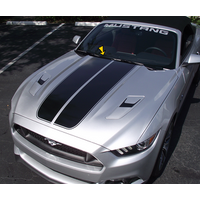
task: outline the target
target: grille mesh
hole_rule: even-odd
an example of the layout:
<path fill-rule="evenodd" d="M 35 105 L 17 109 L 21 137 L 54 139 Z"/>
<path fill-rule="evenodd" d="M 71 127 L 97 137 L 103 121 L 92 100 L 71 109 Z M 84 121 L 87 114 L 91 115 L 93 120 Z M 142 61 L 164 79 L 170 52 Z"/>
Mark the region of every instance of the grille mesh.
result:
<path fill-rule="evenodd" d="M 56 141 L 52 141 L 58 144 L 56 145 L 51 146 L 49 143 L 49 141 L 50 139 L 44 137 L 30 130 L 16 124 L 15 123 L 14 128 L 22 137 L 23 137 L 36 146 L 51 154 L 70 160 L 72 160 L 81 163 L 94 166 L 103 167 L 103 166 L 98 160 L 88 153 L 75 148 L 61 143 Z"/>

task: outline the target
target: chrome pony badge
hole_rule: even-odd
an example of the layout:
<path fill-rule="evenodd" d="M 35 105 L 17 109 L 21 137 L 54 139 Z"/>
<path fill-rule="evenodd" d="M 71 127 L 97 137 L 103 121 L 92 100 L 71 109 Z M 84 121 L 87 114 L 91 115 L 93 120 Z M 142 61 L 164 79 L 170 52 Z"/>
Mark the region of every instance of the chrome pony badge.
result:
<path fill-rule="evenodd" d="M 62 144 L 58 143 L 55 141 L 48 138 L 45 138 L 43 139 L 48 141 L 48 145 L 49 144 L 52 146 L 60 145 Z"/>

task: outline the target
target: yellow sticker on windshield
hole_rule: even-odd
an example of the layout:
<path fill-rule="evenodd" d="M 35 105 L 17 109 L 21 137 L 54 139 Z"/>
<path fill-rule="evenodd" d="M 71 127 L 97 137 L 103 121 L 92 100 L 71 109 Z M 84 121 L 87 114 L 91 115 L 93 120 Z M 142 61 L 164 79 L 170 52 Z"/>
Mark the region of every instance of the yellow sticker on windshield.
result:
<path fill-rule="evenodd" d="M 100 54 L 104 55 L 105 51 L 103 51 L 103 46 L 99 47 L 99 48 L 101 52 Z"/>

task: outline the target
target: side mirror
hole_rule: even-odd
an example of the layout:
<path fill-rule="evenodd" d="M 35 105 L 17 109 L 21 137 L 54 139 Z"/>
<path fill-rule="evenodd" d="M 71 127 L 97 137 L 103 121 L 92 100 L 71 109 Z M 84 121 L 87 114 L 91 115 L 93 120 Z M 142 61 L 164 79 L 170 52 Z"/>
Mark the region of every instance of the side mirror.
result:
<path fill-rule="evenodd" d="M 76 44 L 78 44 L 80 42 L 81 36 L 76 35 L 76 37 L 75 35 L 72 41 Z"/>
<path fill-rule="evenodd" d="M 188 60 L 188 64 L 191 64 L 200 63 L 200 55 L 195 54 L 191 54 Z"/>

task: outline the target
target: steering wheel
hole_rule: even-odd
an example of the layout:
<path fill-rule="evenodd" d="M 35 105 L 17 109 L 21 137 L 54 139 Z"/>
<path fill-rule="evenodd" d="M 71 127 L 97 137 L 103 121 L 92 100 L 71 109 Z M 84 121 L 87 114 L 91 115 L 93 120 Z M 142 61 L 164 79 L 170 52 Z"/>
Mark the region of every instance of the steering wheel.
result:
<path fill-rule="evenodd" d="M 157 47 L 150 47 L 146 49 L 145 48 L 145 52 L 151 50 L 157 50 L 161 52 L 166 58 L 167 56 L 167 54 L 161 49 Z"/>

